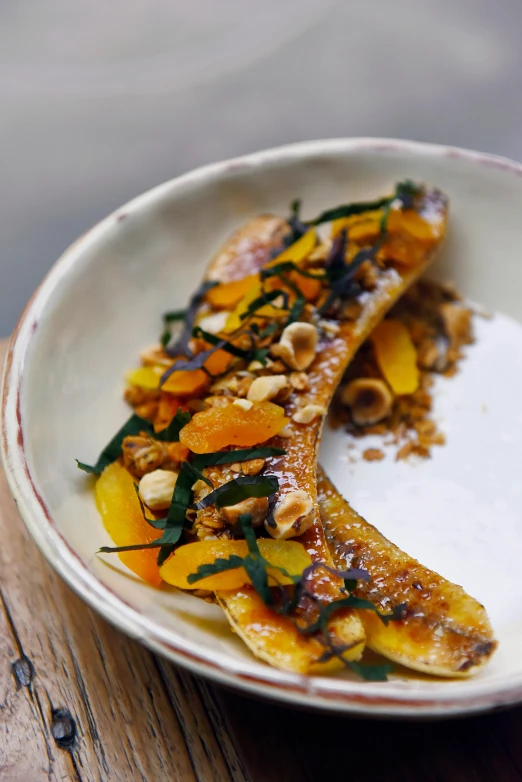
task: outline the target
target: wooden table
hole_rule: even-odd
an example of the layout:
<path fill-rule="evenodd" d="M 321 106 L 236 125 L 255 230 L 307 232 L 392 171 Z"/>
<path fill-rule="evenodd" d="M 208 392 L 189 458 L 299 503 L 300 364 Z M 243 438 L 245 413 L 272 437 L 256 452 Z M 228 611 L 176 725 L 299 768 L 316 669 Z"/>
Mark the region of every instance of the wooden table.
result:
<path fill-rule="evenodd" d="M 522 779 L 522 708 L 467 720 L 435 723 L 375 722 L 294 710 L 241 696 L 209 684 L 158 657 L 112 628 L 75 596 L 47 564 L 31 540 L 11 498 L 2 473 L 0 487 L 0 782 L 80 781 L 85 782 L 158 782 L 162 780 L 210 782 L 294 782 L 301 780 L 424 782 L 509 782 Z"/>

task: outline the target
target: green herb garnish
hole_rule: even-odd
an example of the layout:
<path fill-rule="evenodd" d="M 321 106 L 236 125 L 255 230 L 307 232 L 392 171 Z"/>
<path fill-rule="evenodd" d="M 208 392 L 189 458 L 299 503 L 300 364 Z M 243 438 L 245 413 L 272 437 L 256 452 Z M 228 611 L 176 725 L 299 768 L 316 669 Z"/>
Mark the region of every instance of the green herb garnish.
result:
<path fill-rule="evenodd" d="M 205 281 L 197 290 L 190 299 L 189 305 L 185 313 L 183 329 L 180 335 L 174 344 L 164 346 L 167 354 L 172 357 L 183 355 L 188 357 L 192 354 L 189 348 L 189 342 L 191 338 L 197 311 L 207 292 L 218 284 L 216 281 Z"/>
<path fill-rule="evenodd" d="M 221 485 L 201 500 L 193 504 L 191 507 L 196 510 L 201 510 L 211 505 L 215 504 L 217 508 L 234 505 L 248 498 L 254 498 L 267 497 L 276 492 L 279 487 L 279 482 L 276 476 L 270 475 L 257 475 L 253 476 L 239 476 Z"/>

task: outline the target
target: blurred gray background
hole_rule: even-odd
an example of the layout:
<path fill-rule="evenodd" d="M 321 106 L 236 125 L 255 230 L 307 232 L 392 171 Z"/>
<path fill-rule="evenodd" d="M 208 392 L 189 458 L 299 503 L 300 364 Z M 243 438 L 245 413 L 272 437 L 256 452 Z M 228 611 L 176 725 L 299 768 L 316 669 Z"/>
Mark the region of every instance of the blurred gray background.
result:
<path fill-rule="evenodd" d="M 356 135 L 394 136 L 466 146 L 522 159 L 522 0 L 216 0 L 109 0 L 105 3 L 79 0 L 31 0 L 31 4 L 7 0 L 0 4 L 0 335 L 11 331 L 27 298 L 52 263 L 71 241 L 114 208 L 145 189 L 197 165 L 281 143 L 314 138 Z"/>

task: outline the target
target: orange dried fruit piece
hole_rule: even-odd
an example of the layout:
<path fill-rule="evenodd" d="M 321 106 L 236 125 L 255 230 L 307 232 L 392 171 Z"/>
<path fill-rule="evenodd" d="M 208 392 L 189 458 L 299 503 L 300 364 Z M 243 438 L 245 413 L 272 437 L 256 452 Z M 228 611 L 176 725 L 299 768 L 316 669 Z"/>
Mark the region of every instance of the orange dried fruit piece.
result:
<path fill-rule="evenodd" d="M 408 330 L 404 324 L 395 320 L 389 319 L 381 322 L 374 330 L 370 336 L 373 344 L 378 365 L 383 375 L 395 394 L 399 395 L 412 394 L 417 390 L 419 383 L 419 371 L 417 365 L 417 353 Z"/>
<path fill-rule="evenodd" d="M 162 386 L 162 390 L 180 396 L 190 396 L 200 394 L 208 385 L 209 379 L 206 373 L 201 369 L 193 370 L 178 370 L 173 372 Z"/>
<path fill-rule="evenodd" d="M 184 545 L 178 548 L 161 568 L 160 575 L 168 583 L 181 589 L 207 589 L 212 591 L 236 589 L 252 583 L 244 568 L 240 567 L 210 576 L 193 583 L 189 583 L 188 576 L 196 573 L 199 566 L 212 563 L 219 558 L 226 559 L 234 555 L 244 558 L 249 553 L 245 540 L 206 540 Z M 273 566 L 274 570 L 267 569 L 273 584 L 291 585 L 292 581 L 274 568 L 283 567 L 290 575 L 299 576 L 311 563 L 311 557 L 300 543 L 293 541 L 278 541 L 270 539 L 260 539 L 258 542 L 261 555 Z"/>
<path fill-rule="evenodd" d="M 116 546 L 133 545 L 151 542 L 159 537 L 158 531 L 145 521 L 134 487 L 133 478 L 119 462 L 114 462 L 105 469 L 97 480 L 95 489 L 97 506 L 103 521 L 104 526 Z M 118 555 L 120 559 L 129 569 L 154 586 L 160 586 L 161 578 L 156 560 L 159 549 L 146 549 L 134 551 L 123 552 Z"/>
<path fill-rule="evenodd" d="M 220 310 L 234 309 L 259 277 L 255 274 L 233 282 L 220 284 L 210 289 L 206 295 L 206 299 L 213 308 Z"/>
<path fill-rule="evenodd" d="M 228 352 L 222 349 L 219 349 L 211 354 L 207 360 L 206 360 L 204 365 L 206 369 L 211 375 L 216 376 L 226 372 L 234 357 Z"/>
<path fill-rule="evenodd" d="M 279 433 L 289 421 L 285 416 L 283 408 L 270 402 L 254 402 L 248 410 L 229 402 L 225 407 L 213 407 L 209 409 L 195 414 L 191 420 L 180 432 L 180 442 L 194 452 L 200 454 L 216 451 L 232 445 L 239 446 L 251 446 L 264 442 Z"/>

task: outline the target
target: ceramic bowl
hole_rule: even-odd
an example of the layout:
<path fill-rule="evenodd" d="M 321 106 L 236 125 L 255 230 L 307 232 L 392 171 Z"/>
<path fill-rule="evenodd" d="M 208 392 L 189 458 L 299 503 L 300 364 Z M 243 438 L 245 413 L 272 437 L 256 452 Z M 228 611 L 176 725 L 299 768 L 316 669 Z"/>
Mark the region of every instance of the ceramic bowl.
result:
<path fill-rule="evenodd" d="M 126 633 L 193 672 L 245 691 L 309 707 L 378 716 L 446 716 L 490 709 L 522 700 L 522 587 L 519 562 L 522 549 L 522 483 L 518 474 L 522 458 L 522 296 L 521 240 L 522 236 L 522 167 L 507 160 L 457 149 L 393 140 L 347 139 L 294 144 L 201 168 L 151 190 L 115 212 L 73 244 L 59 260 L 31 299 L 13 336 L 5 365 L 3 395 L 3 455 L 10 485 L 29 530 L 48 561 L 84 600 Z M 154 590 L 125 570 L 117 558 L 96 557 L 96 549 L 110 543 L 97 514 L 89 480 L 75 468 L 75 457 L 91 462 L 129 412 L 122 400 L 123 375 L 135 362 L 139 349 L 157 340 L 161 312 L 184 305 L 208 261 L 225 237 L 247 218 L 267 210 L 285 214 L 291 200 L 300 196 L 307 216 L 331 205 L 388 193 L 395 181 L 409 177 L 437 186 L 450 195 L 450 234 L 432 274 L 455 282 L 463 294 L 495 314 L 492 319 L 476 318 L 477 343 L 469 348 L 460 373 L 453 380 L 440 379 L 435 388 L 435 413 L 448 444 L 435 450 L 431 460 L 414 465 L 387 459 L 379 463 L 351 462 L 345 433 L 326 430 L 319 457 L 337 486 L 360 512 L 406 551 L 465 588 L 487 606 L 500 646 L 490 665 L 475 678 L 449 681 L 396 671 L 388 683 L 366 683 L 351 676 L 305 677 L 276 670 L 256 660 L 231 632 L 219 609 L 169 588 Z"/>

